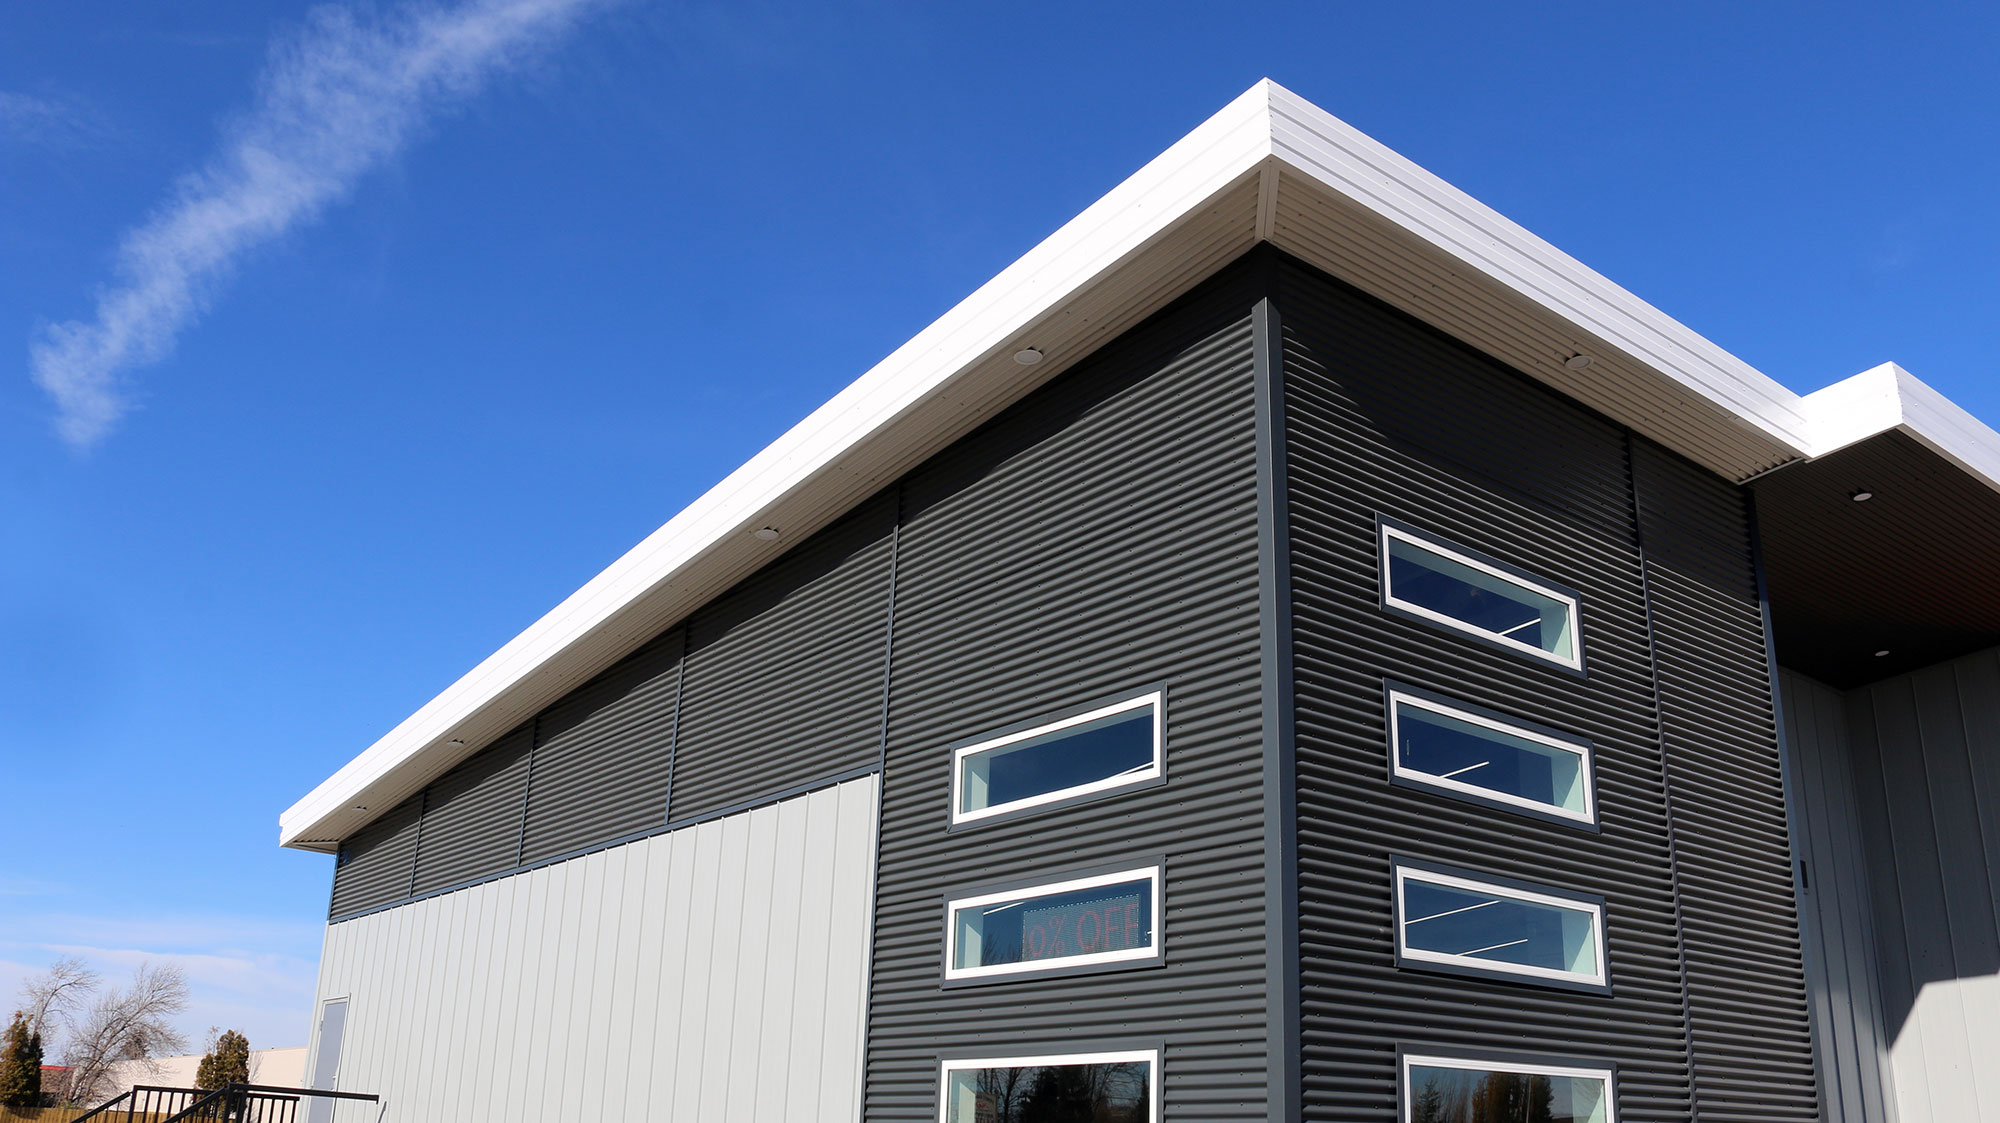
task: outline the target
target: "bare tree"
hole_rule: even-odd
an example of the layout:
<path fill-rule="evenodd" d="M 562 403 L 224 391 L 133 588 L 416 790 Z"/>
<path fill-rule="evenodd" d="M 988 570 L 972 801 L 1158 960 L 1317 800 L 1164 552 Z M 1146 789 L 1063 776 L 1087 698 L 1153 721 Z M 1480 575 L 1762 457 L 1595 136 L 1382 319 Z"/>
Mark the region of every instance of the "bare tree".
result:
<path fill-rule="evenodd" d="M 72 1103 L 90 1104 L 108 1092 L 110 1066 L 121 1061 L 144 1060 L 185 1051 L 186 1039 L 172 1027 L 171 1019 L 186 1009 L 188 988 L 181 971 L 172 965 L 140 964 L 129 987 L 101 997 L 85 1014 L 74 1022 L 62 1056 L 70 1070 L 68 1096 Z"/>
<path fill-rule="evenodd" d="M 66 956 L 54 962 L 45 972 L 29 978 L 23 985 L 22 999 L 30 1030 L 52 1043 L 54 1038 L 68 1028 L 71 1018 L 100 983 L 100 976 L 79 959 Z"/>

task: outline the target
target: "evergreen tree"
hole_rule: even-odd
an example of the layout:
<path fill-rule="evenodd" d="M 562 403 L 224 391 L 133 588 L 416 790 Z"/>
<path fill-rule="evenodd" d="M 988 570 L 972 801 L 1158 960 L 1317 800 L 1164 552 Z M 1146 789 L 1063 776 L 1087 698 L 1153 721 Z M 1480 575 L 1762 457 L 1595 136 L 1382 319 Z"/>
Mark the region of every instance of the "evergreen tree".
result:
<path fill-rule="evenodd" d="M 206 1090 L 220 1089 L 230 1084 L 246 1084 L 250 1082 L 249 1063 L 250 1048 L 246 1036 L 232 1030 L 223 1032 L 216 1037 L 211 1048 L 199 1063 L 195 1081 L 197 1087 Z"/>
<path fill-rule="evenodd" d="M 32 1030 L 25 1014 L 16 1011 L 0 1046 L 0 1105 L 15 1108 L 32 1109 L 40 1106 L 42 1093 L 41 1074 L 43 1051 L 41 1036 Z"/>

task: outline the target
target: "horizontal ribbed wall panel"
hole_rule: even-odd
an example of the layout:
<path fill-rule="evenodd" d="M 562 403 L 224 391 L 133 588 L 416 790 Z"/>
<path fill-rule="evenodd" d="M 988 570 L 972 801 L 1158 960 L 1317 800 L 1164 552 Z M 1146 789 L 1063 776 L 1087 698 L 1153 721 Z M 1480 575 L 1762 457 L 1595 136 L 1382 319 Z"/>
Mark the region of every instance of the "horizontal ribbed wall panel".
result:
<path fill-rule="evenodd" d="M 712 605 L 696 613 L 689 622 L 689 652 L 675 763 L 671 813 L 676 820 L 725 807 L 785 784 L 797 784 L 877 762 L 879 750 L 892 536 L 897 515 L 893 488 L 817 534 L 805 546 L 773 564 Z"/>
<path fill-rule="evenodd" d="M 432 783 L 423 795 L 423 817 L 417 852 L 413 891 L 420 894 L 507 869 L 515 864 L 520 840 L 521 817 L 526 795 L 534 726 L 532 722 L 513 731 Z"/>
<path fill-rule="evenodd" d="M 336 864 L 329 913 L 336 917 L 360 910 L 377 907 L 406 897 L 410 889 L 423 794 L 411 797 L 343 842 Z"/>
<path fill-rule="evenodd" d="M 1620 1076 L 1619 1118 L 1630 1123 L 1688 1119 L 1690 1095 L 1674 892 L 1640 558 L 1635 544 L 1625 435 L 1616 427 L 1367 297 L 1301 266 L 1280 272 L 1293 584 L 1305 1118 L 1387 1122 L 1396 1118 L 1396 1049 L 1508 1051 L 1615 1062 Z M 1609 996 L 1399 969 L 1394 965 L 1390 856 L 1440 862 L 1607 898 Z M 1595 749 L 1602 834 L 1592 834 L 1388 784 L 1384 677 L 1589 737 Z M 1579 590 L 1588 678 L 1381 611 L 1378 599 L 1376 517 L 1384 514 Z"/>
<path fill-rule="evenodd" d="M 1742 490 L 1644 441 L 1634 443 L 1634 475 L 1653 611 L 1662 728 L 1681 885 L 1697 1116 L 1708 1123 L 1817 1119 L 1820 1110 L 1796 901 L 1784 779 L 1760 604 L 1757 599 L 1747 496 Z"/>
<path fill-rule="evenodd" d="M 1074 1052 L 1116 1043 L 1165 1044 L 1163 1111 L 1169 1121 L 1266 1117 L 1263 821 L 1250 277 L 1238 267 L 1119 340 L 913 474 L 904 491 L 867 1078 L 868 1120 L 933 1120 L 940 1055 Z M 1166 967 L 943 990 L 939 985 L 944 897 L 970 886 L 1164 854 Z M 949 742 L 1018 721 L 1163 683 L 1168 697 L 1165 785 L 949 833 Z"/>
<path fill-rule="evenodd" d="M 663 824 L 666 813 L 674 711 L 685 630 L 676 628 L 646 645 L 544 712 L 536 721 L 536 743 L 530 774 L 522 861 L 532 862 Z"/>

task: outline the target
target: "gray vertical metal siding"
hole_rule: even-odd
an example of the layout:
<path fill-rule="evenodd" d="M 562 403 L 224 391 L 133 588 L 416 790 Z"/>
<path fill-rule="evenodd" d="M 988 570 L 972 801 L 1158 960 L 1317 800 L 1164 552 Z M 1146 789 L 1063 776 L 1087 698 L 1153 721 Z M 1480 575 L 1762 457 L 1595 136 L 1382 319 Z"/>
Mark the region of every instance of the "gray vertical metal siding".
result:
<path fill-rule="evenodd" d="M 423 816 L 411 891 L 419 894 L 506 869 L 515 865 L 533 741 L 532 721 L 505 736 L 430 785 L 423 798 Z"/>
<path fill-rule="evenodd" d="M 664 820 L 674 736 L 673 720 L 685 630 L 676 627 L 654 640 L 537 716 L 521 860 L 531 862 L 660 825 Z"/>
<path fill-rule="evenodd" d="M 1885 1030 L 1890 1040 L 1894 1083 L 1902 1123 L 2000 1119 L 2000 993 L 2000 653 L 1989 651 L 1856 689 L 1846 696 L 1848 729 L 1874 902 Z"/>
<path fill-rule="evenodd" d="M 890 542 L 897 515 L 894 489 L 813 536 L 809 546 L 780 560 L 689 619 L 689 653 L 675 764 L 671 814 L 676 820 L 729 806 L 775 787 L 797 784 L 876 762 L 880 748 L 883 658 L 888 617 Z"/>
<path fill-rule="evenodd" d="M 334 917 L 407 897 L 412 877 L 423 798 L 420 792 L 375 820 L 343 842 L 336 862 L 329 913 Z"/>
<path fill-rule="evenodd" d="M 1747 493 L 1647 442 L 1636 441 L 1632 452 L 1640 535 L 1646 554 L 1664 750 L 1680 887 L 1697 1118 L 1704 1120 L 1808 1120 L 1820 1117 L 1815 1056 L 1806 989 L 1781 746 L 1778 742 L 1768 650 L 1758 594 Z"/>
<path fill-rule="evenodd" d="M 877 782 L 873 776 L 334 924 L 327 929 L 315 1005 L 340 996 L 350 1001 L 339 1066 L 341 1087 L 382 1095 L 389 1120 L 537 1123 L 547 1120 L 657 1120 L 672 1123 L 773 1120 L 850 1123 L 857 1115 Z"/>
<path fill-rule="evenodd" d="M 1680 942 L 1646 608 L 1623 431 L 1377 302 L 1302 266 L 1287 265 L 1277 294 L 1283 325 L 1294 614 L 1304 1117 L 1377 1122 L 1397 1118 L 1396 1050 L 1501 1051 L 1613 1062 L 1618 1069 L 1621 1121 L 1687 1120 L 1692 1107 Z M 1394 965 L 1389 855 L 1424 859 L 1606 897 L 1611 993 L 1603 996 L 1400 969 Z M 1595 747 L 1601 834 L 1506 814 L 1388 783 L 1385 676 L 1590 738 Z M 1587 678 L 1379 610 L 1376 516 L 1388 515 L 1579 590 Z"/>
<path fill-rule="evenodd" d="M 1841 692 L 1788 670 L 1780 676 L 1787 746 L 1791 758 L 1796 831 L 1806 873 L 1804 895 L 1808 914 L 1803 928 L 1810 942 L 1808 981 L 1820 1037 L 1823 1089 L 1829 1123 L 1891 1123 L 1895 1119 L 1877 974 L 1872 901 Z"/>
<path fill-rule="evenodd" d="M 1164 1113 L 1168 1120 L 1267 1118 L 1264 854 L 1258 615 L 1257 510 L 1250 277 L 1239 267 L 1105 348 L 907 478 L 898 570 L 867 1074 L 868 1120 L 933 1120 L 940 1056 L 1069 1053 L 1120 1043 L 1164 1044 Z M 1165 967 L 947 989 L 939 987 L 942 903 L 954 889 L 1165 854 Z M 1168 698 L 1164 784 L 950 832 L 948 743 L 1048 713 L 1164 683 Z"/>

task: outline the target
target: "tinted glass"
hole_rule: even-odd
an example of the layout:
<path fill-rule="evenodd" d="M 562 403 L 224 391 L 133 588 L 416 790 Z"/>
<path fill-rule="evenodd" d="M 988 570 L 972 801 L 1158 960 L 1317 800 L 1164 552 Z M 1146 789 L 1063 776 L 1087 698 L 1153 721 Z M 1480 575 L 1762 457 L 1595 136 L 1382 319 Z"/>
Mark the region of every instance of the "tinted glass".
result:
<path fill-rule="evenodd" d="M 1392 536 L 1388 540 L 1390 592 L 1398 600 L 1464 623 L 1483 632 L 1503 636 L 1567 660 L 1575 658 L 1569 604 Z"/>
<path fill-rule="evenodd" d="M 1419 880 L 1413 877 L 1402 881 L 1405 948 L 1490 962 L 1591 975 L 1598 974 L 1593 913 L 1581 908 L 1564 908 Z"/>
<path fill-rule="evenodd" d="M 1434 711 L 1397 699 L 1398 761 L 1404 768 L 1579 814 L 1585 811 L 1583 755 Z"/>
<path fill-rule="evenodd" d="M 1606 1123 L 1608 1116 L 1606 1083 L 1603 1079 L 1426 1066 L 1410 1064 L 1410 1123 Z"/>
<path fill-rule="evenodd" d="M 1154 710 L 1147 706 L 967 755 L 961 760 L 961 812 L 980 810 L 1146 771 L 1154 765 Z"/>
<path fill-rule="evenodd" d="M 1152 947 L 1153 884 L 1149 878 L 992 903 L 955 910 L 954 966 L 962 969 L 1148 949 Z"/>
<path fill-rule="evenodd" d="M 1146 1123 L 1151 1117 L 1151 1064 L 1145 1060 L 1113 1063 L 952 1070 L 946 1085 L 945 1123 Z"/>

